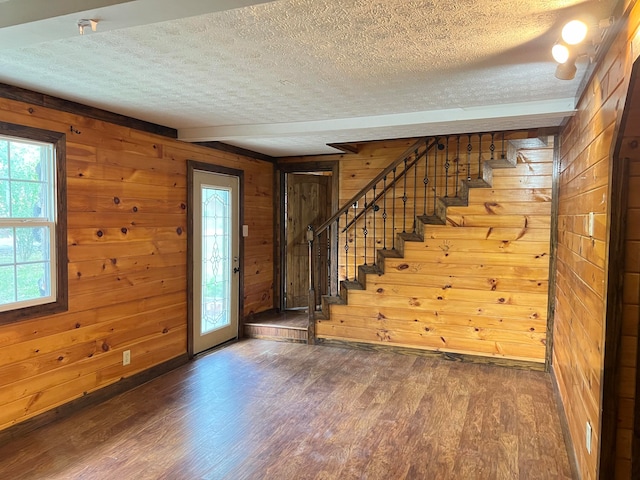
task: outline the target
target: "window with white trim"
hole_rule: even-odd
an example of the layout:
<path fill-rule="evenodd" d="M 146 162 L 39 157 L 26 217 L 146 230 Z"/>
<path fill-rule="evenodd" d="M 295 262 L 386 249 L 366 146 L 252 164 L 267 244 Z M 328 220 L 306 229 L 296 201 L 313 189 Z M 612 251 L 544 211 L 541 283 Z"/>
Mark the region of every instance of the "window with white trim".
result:
<path fill-rule="evenodd" d="M 64 134 L 0 123 L 0 323 L 66 310 L 66 243 L 66 231 L 66 218 L 61 188 L 64 183 L 64 170 L 59 168 L 64 156 Z"/>

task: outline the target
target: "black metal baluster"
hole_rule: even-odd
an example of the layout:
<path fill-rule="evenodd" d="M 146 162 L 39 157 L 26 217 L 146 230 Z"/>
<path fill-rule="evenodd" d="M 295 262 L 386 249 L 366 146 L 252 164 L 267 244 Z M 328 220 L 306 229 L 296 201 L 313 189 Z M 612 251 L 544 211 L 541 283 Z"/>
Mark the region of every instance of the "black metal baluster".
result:
<path fill-rule="evenodd" d="M 348 262 L 349 262 L 348 258 L 349 248 L 350 250 L 348 239 L 349 241 L 347 226 L 349 222 L 348 213 L 348 208 L 346 212 L 345 210 L 345 231 L 344 229 L 345 237 L 345 243 L 344 247 L 345 253 L 345 280 L 347 281 L 349 280 L 348 271 Z"/>
<path fill-rule="evenodd" d="M 392 189 L 393 190 L 392 197 L 392 249 L 395 249 L 395 236 L 396 214 L 396 210 L 395 206 L 396 200 L 396 168 L 392 169 L 393 174 L 393 178 Z"/>
<path fill-rule="evenodd" d="M 455 184 L 455 197 L 458 197 L 459 181 L 460 158 L 460 136 L 457 136 L 457 140 L 456 161 Z"/>
<path fill-rule="evenodd" d="M 408 199 L 407 194 L 407 165 L 408 161 L 406 157 L 404 160 L 403 189 L 403 195 L 402 199 L 403 203 L 403 233 L 407 232 L 406 231 L 406 203 Z"/>
<path fill-rule="evenodd" d="M 492 133 L 491 136 L 490 155 L 490 159 L 493 160 L 494 160 L 494 154 L 495 150 L 494 137 L 495 133 Z"/>
<path fill-rule="evenodd" d="M 428 195 L 427 190 L 429 181 L 428 172 L 429 163 L 428 158 L 429 153 L 428 148 L 428 139 L 426 144 L 425 159 L 425 171 L 423 180 L 424 188 L 424 212 L 423 214 L 426 218 L 427 214 L 427 203 Z"/>
<path fill-rule="evenodd" d="M 449 138 L 447 135 L 446 140 L 446 157 L 444 166 L 445 168 L 445 193 L 444 197 L 448 199 L 448 193 L 449 171 L 450 166 L 449 159 Z"/>
<path fill-rule="evenodd" d="M 505 149 L 505 134 L 506 133 L 502 132 L 502 147 L 501 158 L 504 159 L 506 158 Z"/>
<path fill-rule="evenodd" d="M 364 251 L 364 264 L 366 267 L 367 263 L 367 237 L 368 233 L 367 224 L 367 194 L 365 191 L 364 198 L 364 204 L 363 219 L 364 223 L 363 223 Z"/>
<path fill-rule="evenodd" d="M 322 294 L 322 289 L 321 274 L 322 270 L 321 255 L 321 237 L 319 236 L 316 241 L 317 257 L 317 268 L 314 269 L 314 278 L 316 275 L 321 278 L 315 278 L 315 285 L 317 285 L 317 289 L 315 289 L 315 295 L 314 300 L 315 304 L 313 306 L 314 311 L 317 309 L 318 301 Z"/>
<path fill-rule="evenodd" d="M 377 183 L 373 187 L 373 200 L 372 204 L 373 220 L 373 265 L 376 266 L 377 251 L 376 250 L 376 239 L 377 241 L 376 232 L 376 212 L 378 208 L 376 204 L 376 191 Z"/>
<path fill-rule="evenodd" d="M 471 162 L 471 155 L 472 147 L 471 140 L 471 136 L 469 133 L 468 137 L 467 154 L 467 181 L 471 180 L 470 168 Z"/>
<path fill-rule="evenodd" d="M 416 149 L 414 153 L 415 156 L 414 161 L 415 162 L 413 167 L 414 171 L 414 181 L 413 204 L 413 233 L 416 234 L 416 226 L 417 204 L 417 185 L 418 163 L 417 161 L 418 157 L 418 150 Z"/>
<path fill-rule="evenodd" d="M 480 179 L 482 178 L 482 149 L 481 145 L 482 139 L 482 134 L 479 134 L 479 140 L 478 161 L 478 174 L 477 178 Z"/>
<path fill-rule="evenodd" d="M 436 138 L 436 146 L 434 154 L 434 164 L 433 187 L 433 193 L 434 191 L 433 200 L 433 214 L 436 215 L 437 195 L 437 168 L 438 150 L 440 150 L 440 146 L 439 139 Z"/>
<path fill-rule="evenodd" d="M 335 242 L 335 248 L 334 252 L 335 252 L 334 258 L 335 262 L 334 268 L 335 272 L 335 283 L 332 283 L 331 295 L 337 295 L 339 282 L 338 280 L 339 270 L 339 258 L 338 254 L 339 250 L 339 223 L 340 217 L 338 217 L 335 222 L 335 228 L 332 233 L 333 237 L 333 241 Z"/>
<path fill-rule="evenodd" d="M 353 236 L 353 241 L 354 245 L 353 249 L 354 259 L 354 281 L 358 280 L 357 279 L 358 271 L 357 248 L 357 206 L 357 202 L 353 204 L 354 212 Z"/>
<path fill-rule="evenodd" d="M 383 250 L 386 250 L 386 240 L 387 232 L 386 223 L 387 219 L 386 200 L 387 193 L 386 188 L 387 177 L 386 174 L 383 178 L 383 211 L 382 215 L 383 221 Z"/>
<path fill-rule="evenodd" d="M 327 250 L 326 255 L 327 253 L 327 272 L 326 287 L 326 291 L 325 289 L 327 295 L 331 295 L 331 272 L 332 268 L 331 259 L 331 227 L 327 227 L 326 234 L 327 235 L 326 240 Z M 319 303 L 321 304 L 321 300 Z"/>

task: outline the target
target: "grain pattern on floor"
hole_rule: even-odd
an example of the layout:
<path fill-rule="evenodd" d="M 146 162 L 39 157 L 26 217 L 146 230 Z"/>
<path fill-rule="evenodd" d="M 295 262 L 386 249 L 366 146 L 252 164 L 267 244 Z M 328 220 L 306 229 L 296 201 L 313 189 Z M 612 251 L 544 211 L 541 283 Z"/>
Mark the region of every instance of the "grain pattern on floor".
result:
<path fill-rule="evenodd" d="M 571 474 L 548 375 L 544 373 L 452 362 L 433 358 L 256 340 L 252 339 L 230 345 L 144 385 L 0 447 L 0 478 L 27 479 L 372 479 L 522 479 L 570 478 Z"/>

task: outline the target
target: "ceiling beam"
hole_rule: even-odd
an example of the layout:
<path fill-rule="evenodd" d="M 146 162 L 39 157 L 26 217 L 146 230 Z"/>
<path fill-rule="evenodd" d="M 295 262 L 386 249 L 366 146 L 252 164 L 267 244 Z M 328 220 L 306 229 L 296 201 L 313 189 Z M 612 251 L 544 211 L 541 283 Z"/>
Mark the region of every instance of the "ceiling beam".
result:
<path fill-rule="evenodd" d="M 267 3 L 274 0 L 95 0 L 32 0 L 28 3 L 23 0 L 8 0 L 0 3 L 0 49 L 18 48 L 43 42 L 67 38 L 79 35 L 77 23 L 81 18 L 99 20 L 97 33 L 124 28 L 128 28 L 172 20 Z"/>
<path fill-rule="evenodd" d="M 59 0 L 55 1 L 47 0 L 33 0 L 25 2 L 24 0 L 10 0 L 0 3 L 0 28 L 2 28 L 34 22 L 56 17 L 102 8 L 133 1 L 134 0 L 86 0 L 82 1 L 72 0 Z"/>
<path fill-rule="evenodd" d="M 178 136 L 180 140 L 191 142 L 214 141 L 236 141 L 245 138 L 262 138 L 316 134 L 338 131 L 342 132 L 408 126 L 419 126 L 427 128 L 431 125 L 436 125 L 440 128 L 445 124 L 450 124 L 480 120 L 485 121 L 492 119 L 501 120 L 512 118 L 558 117 L 571 116 L 575 113 L 575 98 L 570 98 L 551 100 L 465 108 L 459 108 L 361 117 L 286 123 L 234 125 L 184 128 L 178 130 Z"/>

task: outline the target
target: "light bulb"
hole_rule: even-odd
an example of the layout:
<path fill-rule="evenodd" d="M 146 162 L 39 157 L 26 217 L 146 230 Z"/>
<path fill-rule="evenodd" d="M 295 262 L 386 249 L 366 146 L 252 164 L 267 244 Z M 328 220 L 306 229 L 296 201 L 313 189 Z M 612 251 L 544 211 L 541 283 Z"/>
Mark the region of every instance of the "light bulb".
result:
<path fill-rule="evenodd" d="M 567 44 L 571 45 L 575 45 L 583 41 L 586 37 L 588 28 L 586 24 L 581 21 L 577 20 L 572 20 L 565 25 L 562 30 L 562 38 Z"/>
<path fill-rule="evenodd" d="M 555 44 L 552 48 L 552 55 L 555 61 L 561 64 L 563 64 L 568 60 L 569 56 L 569 50 L 566 45 L 560 44 Z"/>

